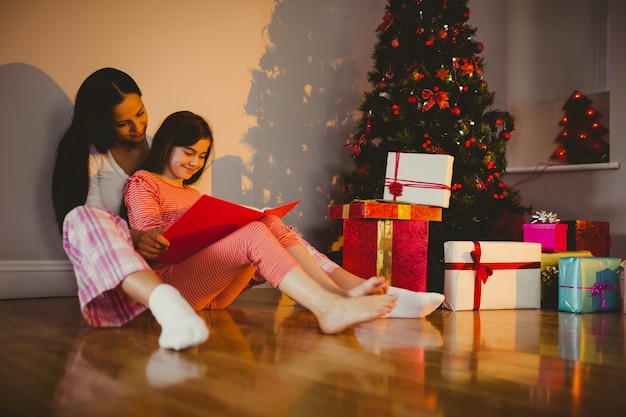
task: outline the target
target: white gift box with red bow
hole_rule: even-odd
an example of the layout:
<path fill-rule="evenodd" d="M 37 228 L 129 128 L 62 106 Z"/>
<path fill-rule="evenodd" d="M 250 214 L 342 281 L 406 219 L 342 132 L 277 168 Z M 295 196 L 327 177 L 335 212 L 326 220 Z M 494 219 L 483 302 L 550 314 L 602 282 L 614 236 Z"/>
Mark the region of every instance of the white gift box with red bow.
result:
<path fill-rule="evenodd" d="M 540 308 L 541 290 L 541 243 L 509 241 L 449 241 L 444 243 L 444 291 L 445 299 L 443 306 L 450 310 L 479 310 Z"/>
<path fill-rule="evenodd" d="M 454 156 L 441 154 L 403 153 L 389 152 L 387 159 L 385 185 L 383 199 L 387 200 L 447 208 L 449 204 Z"/>

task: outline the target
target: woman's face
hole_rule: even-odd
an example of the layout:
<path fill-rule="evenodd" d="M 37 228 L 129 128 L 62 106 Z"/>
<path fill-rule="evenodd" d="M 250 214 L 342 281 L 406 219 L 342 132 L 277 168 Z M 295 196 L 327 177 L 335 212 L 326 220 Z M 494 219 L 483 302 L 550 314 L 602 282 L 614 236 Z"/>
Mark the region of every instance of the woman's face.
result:
<path fill-rule="evenodd" d="M 112 109 L 112 127 L 117 139 L 124 142 L 139 143 L 143 142 L 146 137 L 146 129 L 148 120 L 148 116 L 142 100 L 138 94 L 132 93 L 125 95 L 122 101 Z"/>

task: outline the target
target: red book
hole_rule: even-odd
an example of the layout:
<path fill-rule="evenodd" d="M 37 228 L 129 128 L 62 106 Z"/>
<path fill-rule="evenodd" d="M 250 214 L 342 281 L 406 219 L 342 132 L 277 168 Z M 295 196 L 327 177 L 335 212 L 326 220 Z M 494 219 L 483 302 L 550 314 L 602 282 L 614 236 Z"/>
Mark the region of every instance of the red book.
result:
<path fill-rule="evenodd" d="M 251 222 L 260 220 L 266 215 L 275 215 L 282 217 L 298 204 L 299 200 L 274 208 L 258 209 L 241 205 L 206 195 L 204 195 L 162 234 L 170 241 L 170 248 L 157 258 L 158 261 L 168 263 L 177 263 L 183 260 L 209 245 Z"/>

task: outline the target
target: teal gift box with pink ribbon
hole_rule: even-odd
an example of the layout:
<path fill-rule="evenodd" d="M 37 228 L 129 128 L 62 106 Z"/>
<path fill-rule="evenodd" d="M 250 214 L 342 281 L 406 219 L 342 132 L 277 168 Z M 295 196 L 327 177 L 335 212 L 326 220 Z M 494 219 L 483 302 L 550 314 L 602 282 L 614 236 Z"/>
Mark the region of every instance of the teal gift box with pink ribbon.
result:
<path fill-rule="evenodd" d="M 576 313 L 587 313 L 619 310 L 620 306 L 620 287 L 621 259 L 612 257 L 565 257 L 558 260 L 559 269 L 558 280 L 559 284 L 558 293 L 558 310 Z"/>

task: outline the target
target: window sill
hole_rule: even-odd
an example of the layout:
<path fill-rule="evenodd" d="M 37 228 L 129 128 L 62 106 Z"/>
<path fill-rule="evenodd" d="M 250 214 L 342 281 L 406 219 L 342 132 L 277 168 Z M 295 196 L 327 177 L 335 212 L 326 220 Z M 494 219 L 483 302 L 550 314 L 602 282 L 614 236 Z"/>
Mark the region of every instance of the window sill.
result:
<path fill-rule="evenodd" d="M 580 164 L 564 165 L 544 163 L 540 163 L 533 167 L 507 167 L 505 173 L 508 174 L 526 173 L 547 172 L 563 172 L 578 171 L 601 170 L 605 170 L 620 169 L 620 162 L 610 162 L 608 163 Z"/>

